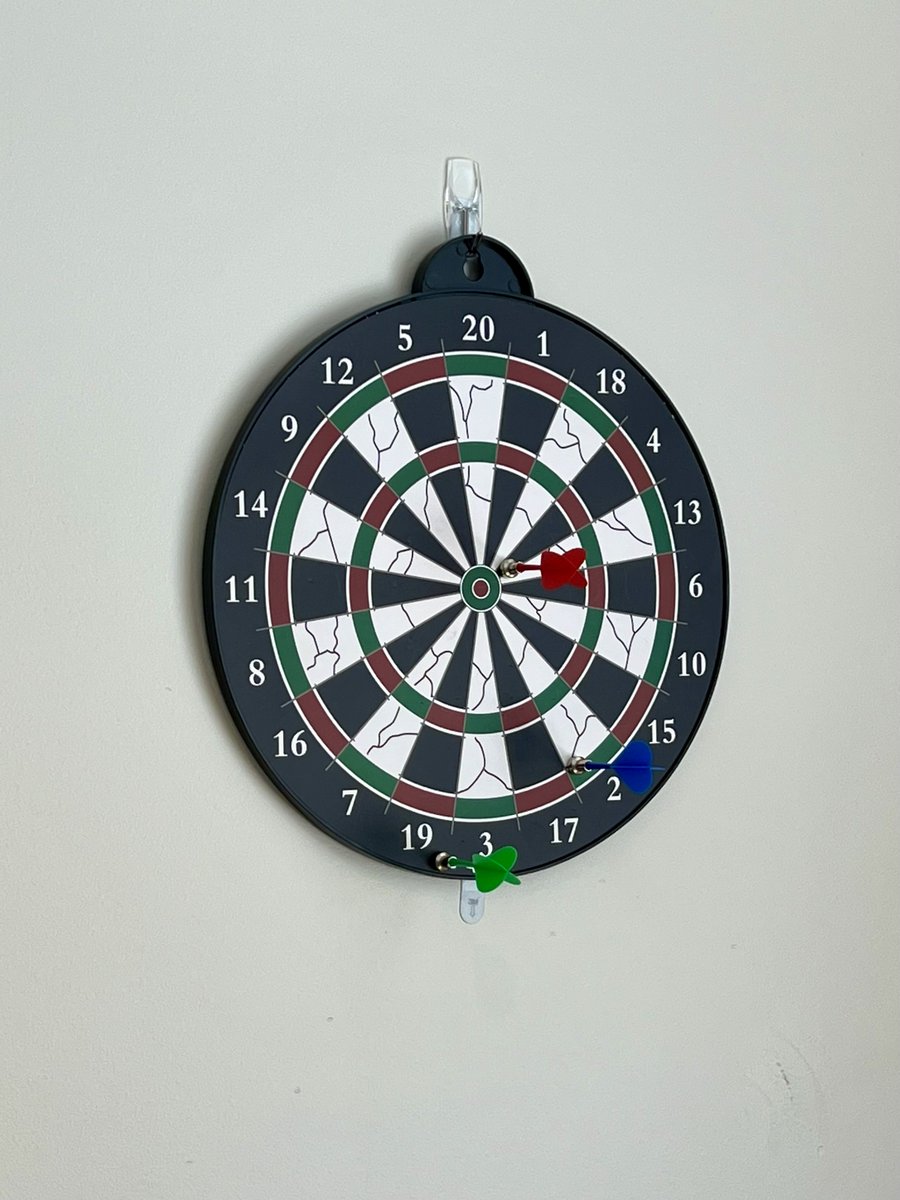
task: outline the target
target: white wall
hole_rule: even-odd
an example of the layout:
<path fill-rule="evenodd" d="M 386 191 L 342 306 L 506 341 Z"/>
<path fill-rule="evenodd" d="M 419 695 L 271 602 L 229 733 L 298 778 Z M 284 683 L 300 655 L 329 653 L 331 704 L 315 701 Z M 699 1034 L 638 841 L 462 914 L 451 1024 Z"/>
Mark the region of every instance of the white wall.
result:
<path fill-rule="evenodd" d="M 307 3 L 297 0 L 56 3 L 6 0 L 2 33 L 6 122 L 3 344 L 3 697 L 1 1191 L 2 1200 L 157 1200 L 457 1196 L 639 1200 L 886 1200 L 897 1196 L 897 628 L 898 278 L 898 16 L 890 1 L 766 3 Z M 661 380 L 695 433 L 718 488 L 729 536 L 734 587 L 730 639 L 716 698 L 690 755 L 657 801 L 599 849 L 493 899 L 479 927 L 461 925 L 446 887 L 366 861 L 320 835 L 263 780 L 230 724 L 207 664 L 198 590 L 201 531 L 214 478 L 240 418 L 276 369 L 316 331 L 406 287 L 421 251 L 440 238 L 441 160 L 450 153 L 481 159 L 488 231 L 519 251 L 542 297 L 583 315 L 626 345 Z"/>

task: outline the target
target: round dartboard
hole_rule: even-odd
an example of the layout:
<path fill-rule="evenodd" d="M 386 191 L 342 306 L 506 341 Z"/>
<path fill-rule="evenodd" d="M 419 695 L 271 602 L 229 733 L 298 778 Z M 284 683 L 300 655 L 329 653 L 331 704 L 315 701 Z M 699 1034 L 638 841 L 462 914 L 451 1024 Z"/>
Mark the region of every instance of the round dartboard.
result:
<path fill-rule="evenodd" d="M 248 417 L 225 463 L 212 505 L 204 564 L 205 607 L 210 644 L 221 687 L 242 734 L 269 777 L 304 814 L 341 842 L 390 863 L 434 875 L 437 853 L 468 857 L 508 843 L 516 847 L 520 873 L 554 864 L 596 844 L 623 824 L 664 784 L 697 730 L 718 672 L 726 622 L 727 576 L 722 526 L 710 480 L 687 429 L 662 391 L 632 356 L 587 323 L 533 298 L 526 274 L 509 250 L 485 239 L 471 271 L 471 244 L 447 243 L 420 270 L 412 294 L 357 316 L 306 348 L 269 387 Z M 634 771 L 616 770 L 635 744 L 649 748 L 648 785 L 634 786 Z"/>

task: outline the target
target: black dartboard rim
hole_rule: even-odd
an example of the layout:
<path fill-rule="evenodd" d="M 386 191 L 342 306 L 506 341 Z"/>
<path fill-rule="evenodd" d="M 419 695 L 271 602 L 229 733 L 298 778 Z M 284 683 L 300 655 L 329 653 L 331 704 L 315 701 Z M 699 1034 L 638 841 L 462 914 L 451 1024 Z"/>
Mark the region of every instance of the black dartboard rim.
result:
<path fill-rule="evenodd" d="M 376 860 L 439 878 L 447 878 L 433 869 L 433 852 L 444 849 L 460 852 L 437 835 L 425 851 L 402 858 L 390 856 L 374 848 L 353 831 L 328 822 L 283 781 L 245 719 L 230 680 L 217 624 L 215 588 L 222 583 L 215 575 L 214 564 L 218 532 L 228 515 L 224 509 L 235 483 L 231 476 L 257 423 L 288 380 L 341 334 L 346 334 L 367 320 L 402 308 L 414 314 L 435 300 L 458 301 L 471 308 L 475 302 L 470 292 L 461 290 L 407 295 L 365 311 L 333 326 L 295 355 L 266 388 L 241 425 L 225 459 L 213 495 L 205 536 L 202 576 L 204 618 L 208 642 L 217 679 L 229 712 L 252 754 L 272 783 L 300 812 L 331 837 Z M 642 378 L 676 424 L 707 492 L 720 555 L 721 581 L 721 615 L 715 652 L 708 664 L 705 689 L 690 728 L 670 754 L 661 779 L 642 797 L 632 797 L 622 816 L 584 844 L 561 845 L 552 858 L 537 863 L 519 862 L 517 873 L 525 874 L 564 862 L 592 848 L 625 826 L 658 792 L 683 759 L 705 717 L 720 672 L 726 638 L 729 604 L 729 570 L 723 520 L 710 475 L 693 437 L 671 400 L 649 372 L 622 346 L 587 321 L 563 309 L 529 297 L 481 291 L 476 301 L 481 310 L 494 303 L 527 305 L 531 313 L 541 313 L 568 323 L 599 340 Z M 489 817 L 482 822 L 494 832 L 494 844 L 517 843 L 518 830 L 512 822 L 493 823 Z M 666 666 L 674 659 L 674 633 Z M 478 845 L 462 848 L 468 853 L 478 852 Z M 422 818 L 408 814 L 413 825 Z M 394 358 L 391 367 L 403 360 Z M 547 809 L 548 821 L 554 810 Z M 654 480 L 656 486 L 666 481 Z"/>

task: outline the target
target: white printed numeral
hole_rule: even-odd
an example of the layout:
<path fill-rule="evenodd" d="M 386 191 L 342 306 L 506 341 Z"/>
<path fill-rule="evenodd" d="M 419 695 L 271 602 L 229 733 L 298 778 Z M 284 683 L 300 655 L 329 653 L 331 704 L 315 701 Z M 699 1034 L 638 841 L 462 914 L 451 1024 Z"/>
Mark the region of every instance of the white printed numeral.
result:
<path fill-rule="evenodd" d="M 700 523 L 702 516 L 700 501 L 693 499 L 687 502 L 689 513 L 687 517 L 685 515 L 685 500 L 677 500 L 674 505 L 675 511 L 675 524 L 681 526 L 686 525 L 696 525 Z"/>
<path fill-rule="evenodd" d="M 342 792 L 342 798 L 348 801 L 348 803 L 345 815 L 349 817 L 352 813 L 358 794 L 358 789 L 344 789 Z"/>
<path fill-rule="evenodd" d="M 233 575 L 226 580 L 226 584 L 228 589 L 228 596 L 226 603 L 236 604 L 241 602 L 248 603 L 254 603 L 258 601 L 255 592 L 255 580 L 253 576 L 248 577 L 243 581 L 245 593 L 241 598 L 238 594 L 238 587 L 235 575 Z"/>
<path fill-rule="evenodd" d="M 415 831 L 415 837 L 419 840 L 419 849 L 424 849 L 431 843 L 433 836 L 433 830 L 430 824 L 424 822 L 419 824 Z M 402 828 L 401 832 L 404 836 L 403 850 L 410 851 L 416 848 L 413 843 L 413 828 L 410 823 Z"/>
<path fill-rule="evenodd" d="M 495 332 L 494 320 L 488 315 L 477 317 L 471 313 L 463 316 L 463 324 L 467 327 L 462 337 L 462 341 L 478 341 L 489 342 L 493 339 Z"/>
<path fill-rule="evenodd" d="M 305 731 L 301 730 L 293 735 L 288 744 L 286 732 L 282 730 L 273 735 L 276 743 L 276 750 L 275 757 L 284 758 L 290 756 L 301 757 L 307 753 L 308 746 L 305 740 Z"/>
<path fill-rule="evenodd" d="M 265 491 L 260 491 L 255 500 L 247 511 L 246 502 L 245 491 L 241 490 L 233 497 L 237 502 L 237 509 L 236 516 L 239 518 L 249 518 L 249 513 L 254 512 L 261 518 L 265 518 L 268 512 L 268 508 L 266 504 Z"/>
<path fill-rule="evenodd" d="M 340 358 L 337 363 L 336 372 L 333 359 L 329 357 L 321 362 L 324 369 L 323 382 L 328 385 L 338 384 L 344 386 L 353 385 L 354 381 L 352 372 L 353 364 L 349 358 Z"/>
<path fill-rule="evenodd" d="M 552 831 L 551 844 L 563 844 L 563 838 L 561 835 L 561 825 L 565 829 L 562 831 L 568 835 L 565 839 L 567 844 L 572 844 L 575 837 L 579 821 L 577 816 L 562 819 L 556 818 L 550 822 L 550 827 Z"/>
<path fill-rule="evenodd" d="M 653 719 L 648 723 L 649 733 L 649 740 L 651 744 L 658 745 L 661 740 L 663 744 L 672 744 L 676 739 L 676 731 L 674 718 L 667 718 L 660 721 Z M 663 736 L 660 738 L 660 731 Z"/>
<path fill-rule="evenodd" d="M 597 372 L 598 386 L 598 394 L 605 395 L 611 392 L 616 395 L 620 395 L 625 392 L 627 384 L 624 370 L 620 368 L 613 370 L 608 377 L 608 369 L 604 368 Z"/>

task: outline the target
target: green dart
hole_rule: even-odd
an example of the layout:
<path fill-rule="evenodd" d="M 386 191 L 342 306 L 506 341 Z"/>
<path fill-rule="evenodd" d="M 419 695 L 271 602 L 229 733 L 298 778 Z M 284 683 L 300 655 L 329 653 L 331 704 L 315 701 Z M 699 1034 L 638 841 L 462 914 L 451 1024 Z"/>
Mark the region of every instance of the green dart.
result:
<path fill-rule="evenodd" d="M 486 893 L 493 891 L 505 882 L 516 885 L 520 884 L 520 879 L 511 872 L 518 856 L 517 850 L 512 846 L 505 846 L 497 849 L 487 855 L 477 855 L 467 861 L 450 855 L 445 864 L 451 869 L 462 867 L 471 869 L 474 873 L 476 886 L 479 892 Z"/>

